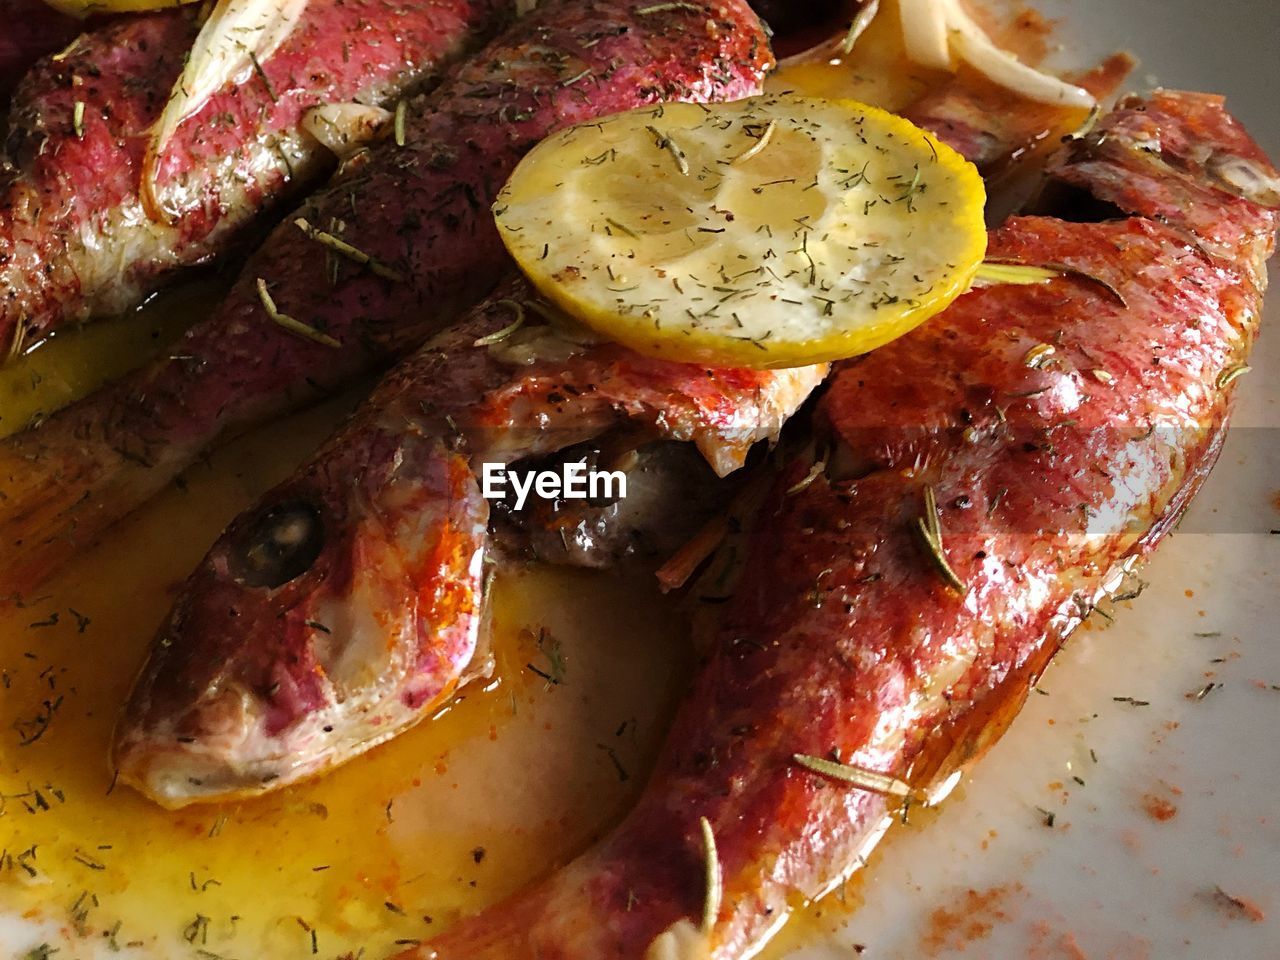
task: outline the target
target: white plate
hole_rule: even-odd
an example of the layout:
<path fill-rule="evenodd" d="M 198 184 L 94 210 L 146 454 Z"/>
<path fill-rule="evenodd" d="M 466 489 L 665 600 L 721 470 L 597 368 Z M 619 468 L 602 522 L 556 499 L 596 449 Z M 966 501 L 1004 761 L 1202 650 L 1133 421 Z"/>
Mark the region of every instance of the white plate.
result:
<path fill-rule="evenodd" d="M 836 897 L 786 936 L 786 956 L 801 960 L 848 960 L 854 945 L 865 945 L 863 956 L 893 960 L 937 956 L 1042 958 L 1046 960 L 1251 960 L 1280 956 L 1280 748 L 1276 732 L 1280 725 L 1280 619 L 1280 537 L 1267 532 L 1280 526 L 1280 414 L 1274 384 L 1280 376 L 1280 332 L 1265 325 L 1253 372 L 1243 383 L 1233 430 L 1222 459 L 1183 523 L 1144 573 L 1151 587 L 1121 611 L 1114 626 L 1077 633 L 1011 731 L 940 810 L 892 832 L 864 874 L 849 886 L 846 906 Z M 1124 45 L 1143 60 L 1131 86 L 1165 85 L 1224 92 L 1231 108 L 1272 155 L 1280 158 L 1280 112 L 1275 107 L 1280 7 L 1265 0 L 1126 0 L 1041 0 L 1040 9 L 1064 18 L 1062 63 L 1080 63 Z M 10 957 L 33 939 L 30 925 L 0 916 L 0 956 Z M 1268 916 L 1254 921 L 1219 898 L 1217 890 L 1248 899 Z M 115 956 L 104 948 L 78 944 L 55 957 Z M 1199 702 L 1185 696 L 1208 683 L 1207 670 L 1223 686 Z M 1280 327 L 1280 298 L 1269 308 L 1270 326 Z M 1148 701 L 1144 708 L 1115 701 L 1116 696 Z M 1040 810 L 1054 812 L 1051 829 Z"/>

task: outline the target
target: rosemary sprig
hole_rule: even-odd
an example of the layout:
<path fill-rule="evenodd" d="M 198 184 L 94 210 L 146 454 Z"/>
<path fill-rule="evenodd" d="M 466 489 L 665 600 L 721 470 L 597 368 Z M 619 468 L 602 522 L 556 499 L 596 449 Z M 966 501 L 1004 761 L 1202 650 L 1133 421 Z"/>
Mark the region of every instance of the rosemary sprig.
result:
<path fill-rule="evenodd" d="M 1240 377 L 1251 371 L 1252 368 L 1248 365 L 1243 363 L 1236 363 L 1226 368 L 1220 373 L 1215 382 L 1217 389 L 1223 389 Z"/>
<path fill-rule="evenodd" d="M 85 131 L 84 122 L 86 103 L 80 99 L 74 102 L 73 113 L 73 127 L 75 135 L 78 139 L 82 139 Z"/>
<path fill-rule="evenodd" d="M 567 671 L 566 666 L 566 661 L 560 641 L 544 627 L 539 629 L 537 640 L 537 646 L 546 658 L 547 664 L 547 670 L 542 669 L 530 662 L 526 664 L 526 668 L 544 679 L 547 683 L 547 689 L 564 683 Z"/>
<path fill-rule="evenodd" d="M 878 11 L 878 2 L 860 4 L 859 11 L 850 24 L 839 46 L 840 52 L 846 56 L 851 53 L 858 40 L 872 21 Z"/>
<path fill-rule="evenodd" d="M 85 38 L 85 34 L 81 34 L 74 39 L 64 48 L 59 52 L 53 55 L 49 58 L 54 62 L 61 62 L 65 60 L 73 54 L 78 49 Z"/>
<path fill-rule="evenodd" d="M 917 797 L 917 792 L 907 783 L 889 775 L 855 766 L 805 754 L 793 754 L 793 761 L 812 772 L 849 784 L 872 793 L 901 798 Z"/>
<path fill-rule="evenodd" d="M 492 333 L 478 338 L 473 342 L 473 346 L 478 347 L 489 346 L 503 341 L 516 331 L 525 323 L 526 315 L 522 303 L 509 299 L 497 300 L 495 305 L 511 307 L 515 312 L 515 318 L 512 323 Z"/>
<path fill-rule="evenodd" d="M 916 195 L 923 192 L 925 187 L 921 182 L 921 170 L 918 162 L 914 167 L 914 171 L 913 176 L 909 184 L 902 188 L 903 192 L 896 200 L 896 202 L 905 202 L 908 212 L 915 213 L 913 199 Z"/>
<path fill-rule="evenodd" d="M 625 235 L 635 239 L 639 239 L 639 234 L 629 227 L 622 223 L 610 217 L 606 217 L 605 220 L 607 224 Z"/>
<path fill-rule="evenodd" d="M 28 334 L 28 328 L 26 323 L 20 318 L 13 333 L 13 338 L 10 344 L 5 361 L 12 361 L 23 354 L 25 347 L 25 341 Z"/>
<path fill-rule="evenodd" d="M 198 940 L 202 944 L 208 944 L 208 929 L 210 921 L 209 917 L 198 912 L 194 919 L 183 928 L 182 935 L 183 939 L 194 946 Z"/>
<path fill-rule="evenodd" d="M 339 349 L 342 345 L 338 340 L 290 316 L 279 311 L 267 287 L 265 280 L 259 277 L 256 282 L 259 298 L 270 319 L 280 326 L 291 332 L 323 345 Z"/>
<path fill-rule="evenodd" d="M 279 103 L 278 97 L 263 68 L 257 55 L 253 50 L 247 51 L 254 70 L 273 103 Z"/>
<path fill-rule="evenodd" d="M 741 153 L 731 159 L 729 163 L 734 165 L 748 161 L 763 151 L 770 141 L 776 128 L 777 120 L 771 119 L 754 144 Z"/>
<path fill-rule="evenodd" d="M 924 515 L 916 518 L 915 527 L 934 564 L 938 573 L 945 583 L 958 593 L 964 593 L 968 585 L 958 576 L 947 561 L 937 509 L 936 497 L 931 486 L 926 485 L 924 491 Z"/>
<path fill-rule="evenodd" d="M 394 132 L 394 141 L 398 147 L 404 147 L 406 143 L 405 127 L 407 103 L 402 99 L 397 102 L 394 114 L 393 128 Z"/>
<path fill-rule="evenodd" d="M 1062 263 L 1049 262 L 1039 266 L 1026 265 L 1016 261 L 989 259 L 980 265 L 975 275 L 975 283 L 998 284 L 1031 285 L 1045 283 L 1062 276 L 1067 276 L 1091 282 L 1103 288 L 1123 307 L 1128 307 L 1127 301 L 1117 288 L 1098 276 Z"/>
<path fill-rule="evenodd" d="M 640 8 L 634 11 L 635 16 L 645 16 L 663 12 L 675 11 L 702 12 L 706 9 L 696 4 L 685 2 L 664 2 Z"/>
<path fill-rule="evenodd" d="M 705 894 L 701 928 L 704 934 L 708 934 L 712 931 L 720 911 L 723 894 L 723 883 L 714 831 L 708 819 L 703 815 L 700 821 L 704 852 L 705 874 Z"/>
<path fill-rule="evenodd" d="M 689 164 L 685 153 L 671 137 L 652 125 L 647 125 L 646 129 L 655 136 L 657 148 L 667 150 L 672 156 L 681 175 L 687 176 L 689 172 Z"/>
<path fill-rule="evenodd" d="M 827 465 L 825 460 L 817 460 L 810 468 L 806 476 L 790 487 L 785 492 L 785 496 L 793 496 L 803 491 L 809 486 L 820 476 L 824 473 Z"/>
<path fill-rule="evenodd" d="M 1059 272 L 1041 267 L 992 261 L 985 261 L 979 265 L 974 277 L 974 283 L 994 285 L 1036 285 L 1046 283 L 1061 276 Z"/>
<path fill-rule="evenodd" d="M 362 251 L 332 234 L 318 229 L 304 218 L 295 218 L 294 223 L 308 238 L 313 240 L 354 262 L 367 267 L 376 275 L 394 282 L 406 282 L 406 277 L 380 260 Z"/>
<path fill-rule="evenodd" d="M 1027 352 L 1023 361 L 1026 366 L 1032 369 L 1043 369 L 1057 351 L 1053 345 L 1045 343 L 1038 343 Z"/>

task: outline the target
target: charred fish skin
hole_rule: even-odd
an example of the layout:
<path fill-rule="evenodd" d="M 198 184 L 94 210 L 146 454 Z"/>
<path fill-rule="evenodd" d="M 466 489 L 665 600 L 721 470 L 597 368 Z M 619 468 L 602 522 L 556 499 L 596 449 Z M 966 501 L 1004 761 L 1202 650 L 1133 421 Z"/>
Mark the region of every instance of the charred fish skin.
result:
<path fill-rule="evenodd" d="M 117 728 L 113 753 L 120 778 L 167 806 L 262 792 L 334 766 L 405 730 L 430 714 L 466 677 L 488 668 L 476 651 L 484 611 L 489 504 L 482 496 L 483 465 L 554 453 L 627 424 L 646 436 L 689 442 L 722 474 L 739 467 L 754 442 L 771 437 L 825 375 L 825 366 L 780 372 L 720 370 L 641 357 L 614 343 L 570 339 L 541 318 L 551 310 L 522 278 L 507 281 L 466 319 L 396 367 L 346 426 L 291 478 L 231 525 L 186 584 L 169 619 L 161 629 Z M 509 333 L 514 313 L 527 321 Z"/>
<path fill-rule="evenodd" d="M 974 290 L 910 335 L 836 371 L 815 415 L 815 433 L 853 467 L 848 477 L 828 472 L 797 490 L 814 460 L 800 457 L 783 470 L 752 537 L 743 575 L 645 794 L 617 831 L 548 882 L 404 955 L 425 959 L 642 957 L 674 927 L 718 960 L 751 956 L 783 923 L 796 896 L 817 897 L 856 870 L 905 803 L 861 773 L 872 771 L 915 799 L 936 788 L 998 738 L 1059 644 L 1120 572 L 1154 547 L 1195 491 L 1215 459 L 1231 404 L 1232 376 L 1253 341 L 1277 214 L 1179 154 L 1246 162 L 1269 178 L 1275 171 L 1214 97 L 1160 93 L 1124 104 L 1053 168 L 1056 175 L 1118 204 L 1159 211 L 1165 222 L 1137 216 L 1097 224 L 1019 217 L 992 233 L 992 255 L 1022 262 L 1064 264 L 1074 271 L 1042 287 L 1004 286 Z M 706 937 L 696 927 L 706 896 L 701 816 L 715 837 L 723 884 L 720 908 Z M 855 783 L 840 782 L 797 764 L 796 754 L 841 761 Z M 1026 361 L 1042 343 L 1054 346 L 1053 363 Z M 1192 196 L 1198 206 L 1180 208 L 1174 198 Z"/>
<path fill-rule="evenodd" d="M 189 330 L 166 356 L 0 445 L 0 598 L 30 590 L 72 554 L 164 487 L 225 431 L 247 427 L 311 401 L 421 344 L 497 284 L 507 264 L 487 206 L 522 154 L 549 131 L 599 115 L 666 100 L 736 99 L 756 92 L 772 60 L 762 26 L 743 0 L 719 0 L 638 8 L 621 0 L 551 0 L 524 17 L 435 91 L 407 105 L 404 148 L 387 141 L 354 158 L 323 191 L 276 229 L 249 263 L 218 313 Z M 274 322 L 259 289 L 259 279 L 278 310 L 341 344 L 318 343 Z"/>
<path fill-rule="evenodd" d="M 222 253 L 262 215 L 322 176 L 333 158 L 303 127 L 303 115 L 314 106 L 355 101 L 378 106 L 425 82 L 502 22 L 510 6 L 497 0 L 432 0 L 428 3 L 370 0 L 311 0 L 291 34 L 251 77 L 218 93 L 177 130 L 158 167 L 155 186 L 172 218 L 146 211 L 139 186 L 150 132 L 181 72 L 200 25 L 192 7 L 119 19 L 81 36 L 64 53 L 38 61 L 15 90 L 8 126 L 8 167 L 0 189 L 0 357 L 8 357 L 61 324 L 129 310 L 181 267 L 202 263 Z"/>

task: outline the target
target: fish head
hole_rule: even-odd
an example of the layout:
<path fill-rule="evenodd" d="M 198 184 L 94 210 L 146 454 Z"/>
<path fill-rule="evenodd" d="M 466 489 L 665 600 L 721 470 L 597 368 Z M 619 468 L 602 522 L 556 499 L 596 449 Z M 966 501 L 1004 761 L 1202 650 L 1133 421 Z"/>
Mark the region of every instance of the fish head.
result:
<path fill-rule="evenodd" d="M 463 458 L 437 446 L 433 456 L 407 456 L 401 448 L 366 470 L 304 476 L 279 488 L 228 528 L 189 580 L 157 636 L 115 731 L 113 758 L 119 777 L 166 807 L 257 794 L 318 773 L 402 732 L 450 694 L 473 662 L 481 618 L 487 507 Z"/>

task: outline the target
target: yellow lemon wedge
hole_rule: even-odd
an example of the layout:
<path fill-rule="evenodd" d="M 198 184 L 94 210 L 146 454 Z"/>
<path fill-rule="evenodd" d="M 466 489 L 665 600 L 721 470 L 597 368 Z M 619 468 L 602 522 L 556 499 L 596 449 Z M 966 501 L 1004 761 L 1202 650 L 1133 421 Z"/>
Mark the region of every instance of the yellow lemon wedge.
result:
<path fill-rule="evenodd" d="M 538 289 L 588 326 L 645 354 L 718 366 L 790 367 L 864 354 L 910 330 L 967 290 L 985 253 L 984 187 L 975 168 L 947 146 L 900 117 L 851 101 L 770 95 L 720 105 L 670 104 L 631 111 L 561 131 L 536 146 L 517 167 L 493 207 L 505 246 Z"/>

